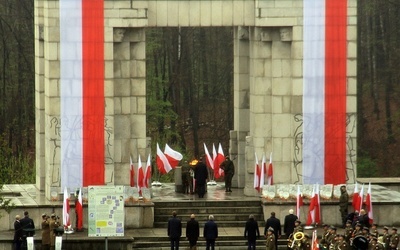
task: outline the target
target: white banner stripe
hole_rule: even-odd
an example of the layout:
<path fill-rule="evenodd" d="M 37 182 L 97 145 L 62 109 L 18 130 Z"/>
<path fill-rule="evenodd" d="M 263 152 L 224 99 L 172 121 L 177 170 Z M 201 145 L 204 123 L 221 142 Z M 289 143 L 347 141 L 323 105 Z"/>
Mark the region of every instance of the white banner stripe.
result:
<path fill-rule="evenodd" d="M 303 60 L 303 153 L 303 161 L 302 165 L 303 183 L 307 184 L 324 183 L 324 120 L 325 64 L 325 0 L 304 0 L 304 8 L 303 12 L 304 16 L 303 37 L 304 37 Z"/>
<path fill-rule="evenodd" d="M 74 188 L 81 187 L 83 182 L 83 174 L 82 170 L 83 162 L 82 137 L 82 5 L 81 0 L 60 0 L 59 4 L 60 16 L 60 96 L 61 108 L 60 112 L 61 124 L 61 186 L 64 187 Z"/>

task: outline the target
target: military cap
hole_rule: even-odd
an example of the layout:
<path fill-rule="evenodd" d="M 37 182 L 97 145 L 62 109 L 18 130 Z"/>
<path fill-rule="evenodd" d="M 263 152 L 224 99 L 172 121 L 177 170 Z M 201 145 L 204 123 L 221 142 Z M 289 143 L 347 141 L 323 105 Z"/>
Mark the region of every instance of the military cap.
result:
<path fill-rule="evenodd" d="M 270 228 L 269 226 L 268 231 L 273 232 L 274 232 L 274 230 L 271 226 Z"/>
<path fill-rule="evenodd" d="M 328 227 L 330 225 L 324 224 L 322 224 L 322 227 Z"/>
<path fill-rule="evenodd" d="M 335 236 L 340 237 L 344 237 L 344 235 L 342 234 L 338 234 Z"/>
<path fill-rule="evenodd" d="M 52 214 L 51 215 L 52 218 L 56 217 L 56 214 L 54 213 Z"/>
<path fill-rule="evenodd" d="M 372 226 L 378 227 L 378 224 L 374 223 L 373 222 Z"/>
<path fill-rule="evenodd" d="M 333 230 L 337 230 L 336 227 L 332 226 L 330 226 L 330 229 Z"/>
<path fill-rule="evenodd" d="M 392 226 L 392 230 L 397 231 L 397 228 L 393 227 Z"/>
<path fill-rule="evenodd" d="M 48 214 L 44 213 L 43 212 L 42 217 L 46 217 L 47 215 Z"/>
<path fill-rule="evenodd" d="M 347 224 L 352 224 L 352 221 L 351 220 L 347 220 L 346 223 Z"/>
<path fill-rule="evenodd" d="M 369 228 L 367 227 L 363 227 L 362 230 L 370 231 L 369 230 Z"/>
<path fill-rule="evenodd" d="M 359 227 L 363 226 L 359 223 L 358 223 L 354 226 Z"/>
<path fill-rule="evenodd" d="M 387 230 L 388 232 L 389 229 L 386 225 L 385 227 L 384 225 L 383 230 Z"/>

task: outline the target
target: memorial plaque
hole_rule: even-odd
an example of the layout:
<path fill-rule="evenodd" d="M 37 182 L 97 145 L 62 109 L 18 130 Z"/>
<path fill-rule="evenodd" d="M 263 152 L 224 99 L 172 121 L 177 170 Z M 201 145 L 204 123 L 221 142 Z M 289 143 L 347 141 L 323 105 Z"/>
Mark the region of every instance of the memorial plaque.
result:
<path fill-rule="evenodd" d="M 333 190 L 333 184 L 327 184 L 325 185 L 321 185 L 320 188 L 320 198 L 326 200 L 330 200 L 332 198 Z"/>

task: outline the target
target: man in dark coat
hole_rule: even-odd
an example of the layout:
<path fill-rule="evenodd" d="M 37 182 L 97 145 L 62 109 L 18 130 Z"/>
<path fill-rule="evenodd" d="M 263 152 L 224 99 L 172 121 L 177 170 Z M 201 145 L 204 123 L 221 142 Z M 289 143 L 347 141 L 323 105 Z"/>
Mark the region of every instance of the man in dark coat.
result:
<path fill-rule="evenodd" d="M 195 216 L 196 215 L 192 214 L 189 221 L 187 222 L 186 229 L 186 237 L 188 241 L 189 239 L 190 249 L 191 250 L 196 250 L 197 241 L 199 236 L 199 225 L 198 221 L 195 220 Z"/>
<path fill-rule="evenodd" d="M 218 237 L 218 227 L 214 220 L 214 216 L 213 215 L 209 215 L 209 220 L 205 223 L 203 233 L 203 235 L 206 240 L 206 250 L 214 250 L 215 248 L 215 242 Z"/>
<path fill-rule="evenodd" d="M 279 219 L 275 217 L 275 212 L 271 212 L 271 217 L 268 219 L 267 220 L 265 224 L 264 235 L 267 235 L 268 228 L 270 228 L 274 229 L 275 240 L 276 250 L 278 247 L 277 242 L 278 244 L 278 238 L 280 237 L 281 233 L 281 224 Z"/>
<path fill-rule="evenodd" d="M 339 210 L 341 214 L 342 222 L 342 228 L 345 228 L 348 214 L 348 204 L 349 196 L 347 192 L 345 184 L 340 187 L 341 193 L 339 200 Z"/>
<path fill-rule="evenodd" d="M 177 218 L 177 214 L 176 211 L 173 211 L 172 216 L 173 217 L 169 219 L 168 224 L 168 235 L 170 239 L 171 245 L 171 250 L 175 250 L 174 249 L 178 250 L 179 248 L 179 241 L 182 234 L 182 227 L 181 220 Z"/>
<path fill-rule="evenodd" d="M 250 215 L 249 218 L 249 220 L 247 221 L 245 226 L 244 237 L 247 238 L 248 242 L 248 250 L 255 250 L 256 248 L 256 240 L 259 236 L 260 237 L 259 227 L 257 221 L 254 219 L 254 215 Z"/>
<path fill-rule="evenodd" d="M 16 250 L 20 250 L 21 248 L 23 233 L 22 228 L 20 222 L 20 216 L 18 215 L 16 215 L 14 225 L 14 238 L 15 248 Z"/>
<path fill-rule="evenodd" d="M 205 188 L 208 176 L 208 172 L 206 164 L 204 162 L 202 157 L 200 157 L 199 161 L 196 166 L 195 171 L 195 175 L 194 177 L 196 181 L 195 185 L 196 184 L 198 192 L 198 196 L 199 198 L 203 198 L 205 193 Z"/>
<path fill-rule="evenodd" d="M 232 192 L 231 187 L 232 183 L 232 179 L 234 175 L 235 171 L 234 165 L 232 161 L 230 160 L 229 156 L 226 156 L 225 161 L 220 164 L 220 168 L 224 170 L 225 180 L 225 185 L 226 191 L 224 192 Z"/>
<path fill-rule="evenodd" d="M 292 209 L 290 209 L 289 212 L 289 214 L 285 216 L 284 223 L 284 233 L 288 239 L 293 232 L 295 227 L 295 222 L 298 218 L 297 216 L 293 214 L 294 210 Z"/>

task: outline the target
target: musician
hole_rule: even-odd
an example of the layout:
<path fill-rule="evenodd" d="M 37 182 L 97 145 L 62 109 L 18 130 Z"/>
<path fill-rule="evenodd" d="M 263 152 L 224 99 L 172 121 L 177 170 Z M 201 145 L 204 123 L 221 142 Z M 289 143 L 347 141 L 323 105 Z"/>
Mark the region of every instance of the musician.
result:
<path fill-rule="evenodd" d="M 377 227 L 379 226 L 375 223 L 373 223 L 370 229 L 370 234 L 377 238 L 379 237 L 379 233 Z"/>
<path fill-rule="evenodd" d="M 353 236 L 352 238 L 356 237 L 354 236 L 362 235 L 361 224 L 359 223 L 357 223 L 353 232 Z"/>
<path fill-rule="evenodd" d="M 396 250 L 399 242 L 399 237 L 397 233 L 397 228 L 393 227 L 392 228 L 390 240 L 389 249 L 392 250 Z"/>
<path fill-rule="evenodd" d="M 310 235 L 308 233 L 304 233 L 304 238 L 303 238 L 301 243 L 302 249 L 303 250 L 311 250 L 311 242 Z"/>
<path fill-rule="evenodd" d="M 360 234 L 367 238 L 369 237 L 369 228 L 367 227 L 363 227 L 362 230 L 362 234 Z"/>
<path fill-rule="evenodd" d="M 384 250 L 384 248 L 382 244 L 380 243 L 376 237 L 373 237 L 370 244 L 369 249 L 374 250 Z"/>
<path fill-rule="evenodd" d="M 53 213 L 52 215 L 51 213 L 51 217 L 49 221 L 50 231 L 50 249 L 53 250 L 55 249 L 55 240 L 56 234 L 54 233 L 54 229 L 58 228 L 60 226 L 59 217 L 57 216 Z"/>
<path fill-rule="evenodd" d="M 338 234 L 338 239 L 336 244 L 336 248 L 333 249 L 342 250 L 347 250 L 349 248 L 349 244 L 346 242 L 345 237 L 343 234 Z"/>
<path fill-rule="evenodd" d="M 266 239 L 266 250 L 276 250 L 275 240 L 274 229 L 271 227 L 269 227 L 267 231 L 267 234 L 265 235 Z"/>
<path fill-rule="evenodd" d="M 383 230 L 382 242 L 385 250 L 389 250 L 390 244 L 390 239 L 391 235 L 389 233 L 389 229 L 386 225 L 385 227 L 384 225 Z"/>
<path fill-rule="evenodd" d="M 300 220 L 296 220 L 295 223 L 295 227 L 293 233 L 289 235 L 288 240 L 288 245 L 287 243 L 288 249 L 293 249 L 291 248 L 294 238 L 294 234 L 298 233 L 299 232 L 303 232 L 303 227 L 301 226 L 301 222 Z"/>
<path fill-rule="evenodd" d="M 329 231 L 329 233 L 327 237 L 327 244 L 329 249 L 334 249 L 336 244 L 338 240 L 337 235 L 337 231 L 336 227 L 332 226 L 330 226 Z"/>
<path fill-rule="evenodd" d="M 323 230 L 324 230 L 322 236 L 321 240 L 320 241 L 320 246 L 318 246 L 322 249 L 328 249 L 328 245 L 327 240 L 328 237 L 330 232 L 329 227 L 328 225 L 324 224 L 322 224 Z"/>
<path fill-rule="evenodd" d="M 345 231 L 344 238 L 347 244 L 350 245 L 353 233 L 354 230 L 352 226 L 352 222 L 351 220 L 347 220 L 346 222 L 346 226 Z"/>

